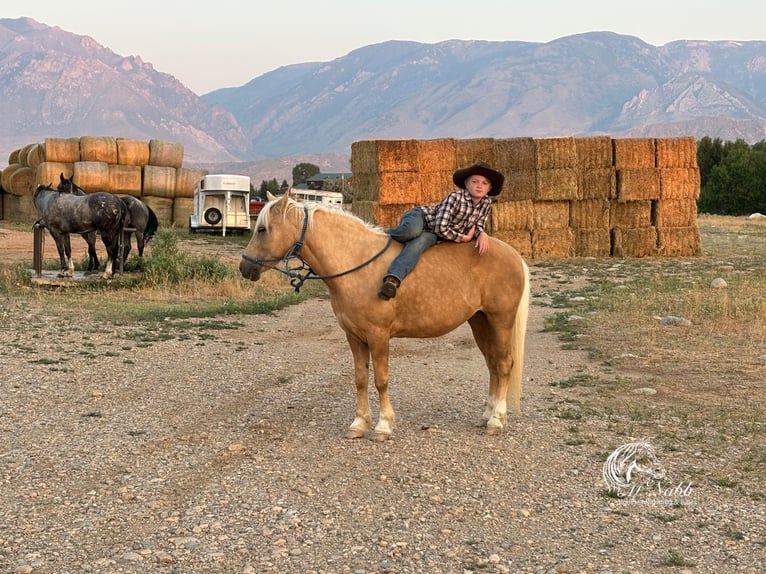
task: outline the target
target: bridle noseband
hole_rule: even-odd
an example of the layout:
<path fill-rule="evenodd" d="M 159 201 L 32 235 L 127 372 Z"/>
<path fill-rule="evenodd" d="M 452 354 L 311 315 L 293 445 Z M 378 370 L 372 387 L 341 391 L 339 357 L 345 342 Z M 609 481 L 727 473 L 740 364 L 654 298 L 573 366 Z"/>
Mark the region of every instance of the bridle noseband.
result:
<path fill-rule="evenodd" d="M 354 267 L 341 272 L 329 275 L 317 275 L 308 263 L 302 258 L 301 253 L 308 225 L 309 214 L 307 206 L 303 204 L 304 216 L 300 237 L 287 251 L 281 258 L 253 258 L 244 253 L 240 256 L 245 260 L 251 263 L 272 269 L 281 273 L 290 278 L 290 283 L 297 294 L 307 279 L 330 279 L 339 277 L 356 271 L 371 263 L 385 252 L 393 241 L 390 235 L 383 248 L 369 259 Z M 290 266 L 290 260 L 298 260 L 299 265 Z M 278 267 L 278 263 L 284 264 L 284 269 Z"/>

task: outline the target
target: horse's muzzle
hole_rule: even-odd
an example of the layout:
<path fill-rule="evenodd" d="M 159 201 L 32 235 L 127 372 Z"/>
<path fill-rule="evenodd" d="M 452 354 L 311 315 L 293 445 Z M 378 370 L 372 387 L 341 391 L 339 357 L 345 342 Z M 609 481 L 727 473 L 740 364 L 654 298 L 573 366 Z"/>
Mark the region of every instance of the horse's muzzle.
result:
<path fill-rule="evenodd" d="M 254 281 L 259 280 L 261 273 L 261 266 L 258 265 L 244 259 L 240 260 L 239 268 L 240 272 L 244 278 Z"/>

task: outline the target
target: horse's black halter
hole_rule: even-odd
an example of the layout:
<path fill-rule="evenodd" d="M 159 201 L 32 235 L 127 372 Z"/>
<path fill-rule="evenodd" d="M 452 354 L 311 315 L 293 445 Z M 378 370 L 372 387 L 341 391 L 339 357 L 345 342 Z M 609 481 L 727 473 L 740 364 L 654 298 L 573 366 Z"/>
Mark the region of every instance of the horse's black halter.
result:
<path fill-rule="evenodd" d="M 393 241 L 389 235 L 387 242 L 383 248 L 369 259 L 354 267 L 338 273 L 320 276 L 316 274 L 310 266 L 302 257 L 300 252 L 303 245 L 307 229 L 309 216 L 308 209 L 304 204 L 304 219 L 299 239 L 293 244 L 281 258 L 271 258 L 263 259 L 251 257 L 243 253 L 241 257 L 248 262 L 275 270 L 289 277 L 291 285 L 298 294 L 304 282 L 309 279 L 333 279 L 351 273 L 369 264 L 385 252 Z M 301 265 L 290 267 L 289 263 L 290 259 L 296 259 Z M 271 263 L 284 263 L 284 270 Z"/>

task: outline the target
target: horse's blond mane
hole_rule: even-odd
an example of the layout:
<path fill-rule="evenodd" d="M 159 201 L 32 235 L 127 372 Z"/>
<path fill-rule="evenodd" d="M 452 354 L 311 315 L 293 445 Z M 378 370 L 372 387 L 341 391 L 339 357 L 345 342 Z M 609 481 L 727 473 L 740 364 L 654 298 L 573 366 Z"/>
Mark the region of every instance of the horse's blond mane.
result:
<path fill-rule="evenodd" d="M 302 210 L 304 206 L 307 208 L 309 216 L 309 228 L 313 224 L 313 214 L 318 211 L 329 213 L 354 220 L 373 232 L 383 235 L 385 234 L 384 230 L 378 226 L 367 222 L 349 211 L 312 202 L 302 203 L 289 198 L 285 215 L 296 209 Z M 268 227 L 270 220 L 270 213 L 272 207 L 280 198 L 266 204 L 262 209 L 258 217 L 256 224 Z"/>

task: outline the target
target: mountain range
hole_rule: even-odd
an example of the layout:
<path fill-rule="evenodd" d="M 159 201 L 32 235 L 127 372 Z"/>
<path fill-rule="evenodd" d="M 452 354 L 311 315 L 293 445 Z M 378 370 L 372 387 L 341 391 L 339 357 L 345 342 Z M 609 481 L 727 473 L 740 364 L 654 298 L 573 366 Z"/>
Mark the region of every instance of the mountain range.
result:
<path fill-rule="evenodd" d="M 581 135 L 606 134 L 616 137 L 712 136 L 726 140 L 743 139 L 751 143 L 766 139 L 766 41 L 676 41 L 657 47 L 631 36 L 605 32 L 578 34 L 543 43 L 452 40 L 433 44 L 404 41 L 391 41 L 362 47 L 332 61 L 288 65 L 264 74 L 239 87 L 227 87 L 198 96 L 167 72 L 158 71 L 138 57 L 122 57 L 87 36 L 78 35 L 26 18 L 0 20 L 0 157 L 25 144 L 51 137 L 110 135 L 140 139 L 167 139 L 185 144 L 185 164 L 234 166 L 257 163 L 275 166 L 273 176 L 264 171 L 259 179 L 278 178 L 300 158 L 311 158 L 328 171 L 347 171 L 351 142 L 366 139 L 410 139 Z"/>

